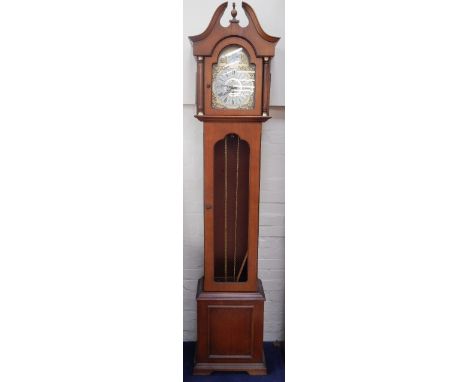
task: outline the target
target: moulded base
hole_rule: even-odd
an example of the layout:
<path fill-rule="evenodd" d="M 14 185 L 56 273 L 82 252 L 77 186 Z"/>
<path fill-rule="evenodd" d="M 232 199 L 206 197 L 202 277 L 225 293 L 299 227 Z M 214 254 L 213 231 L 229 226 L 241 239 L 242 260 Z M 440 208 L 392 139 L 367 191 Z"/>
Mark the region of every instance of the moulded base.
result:
<path fill-rule="evenodd" d="M 217 371 L 233 372 L 244 371 L 251 375 L 267 375 L 267 371 L 264 353 L 262 356 L 263 360 L 259 363 L 228 363 L 230 362 L 222 363 L 196 362 L 193 371 L 193 375 L 210 375 L 212 372 Z"/>

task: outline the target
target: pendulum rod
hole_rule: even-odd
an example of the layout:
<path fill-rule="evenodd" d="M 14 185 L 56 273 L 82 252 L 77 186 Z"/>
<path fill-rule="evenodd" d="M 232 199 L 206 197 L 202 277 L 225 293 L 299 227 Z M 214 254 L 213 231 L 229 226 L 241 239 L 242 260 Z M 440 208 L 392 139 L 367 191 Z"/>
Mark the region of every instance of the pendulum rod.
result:
<path fill-rule="evenodd" d="M 225 180 L 224 189 L 225 187 L 224 204 L 224 276 L 226 282 L 227 280 L 227 242 L 228 244 L 227 237 L 227 201 L 228 193 L 227 189 L 228 183 L 227 158 L 227 135 L 224 140 L 224 164 Z"/>
<path fill-rule="evenodd" d="M 236 280 L 236 282 L 239 282 L 239 280 L 245 266 L 248 256 L 248 251 L 245 255 L 239 270 Z"/>
<path fill-rule="evenodd" d="M 235 202 L 235 211 L 234 234 L 234 250 L 233 273 L 233 280 L 235 280 L 236 276 L 236 271 L 237 249 L 237 227 L 238 205 L 238 193 L 239 171 L 239 151 L 240 139 L 238 135 L 237 138 L 237 142 L 236 165 L 236 179 Z"/>

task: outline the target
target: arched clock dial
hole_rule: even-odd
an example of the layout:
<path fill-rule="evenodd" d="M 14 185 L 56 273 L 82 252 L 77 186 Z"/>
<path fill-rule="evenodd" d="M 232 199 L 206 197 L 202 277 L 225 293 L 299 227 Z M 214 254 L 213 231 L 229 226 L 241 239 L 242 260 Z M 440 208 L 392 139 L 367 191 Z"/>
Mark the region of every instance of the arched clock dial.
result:
<path fill-rule="evenodd" d="M 248 55 L 244 48 L 236 45 L 231 45 L 224 49 L 220 54 L 217 64 L 213 64 L 212 93 L 212 107 L 219 109 L 253 109 L 255 96 L 255 64 L 250 64 Z"/>

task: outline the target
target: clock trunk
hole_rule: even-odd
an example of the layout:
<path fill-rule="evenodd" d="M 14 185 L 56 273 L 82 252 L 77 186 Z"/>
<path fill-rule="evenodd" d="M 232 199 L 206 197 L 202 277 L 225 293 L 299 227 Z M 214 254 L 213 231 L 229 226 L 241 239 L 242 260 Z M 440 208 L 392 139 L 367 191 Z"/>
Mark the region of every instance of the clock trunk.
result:
<path fill-rule="evenodd" d="M 252 122 L 248 123 L 205 122 L 204 131 L 204 186 L 205 208 L 205 276 L 204 287 L 206 291 L 255 291 L 257 286 L 258 221 L 259 201 L 261 123 Z"/>

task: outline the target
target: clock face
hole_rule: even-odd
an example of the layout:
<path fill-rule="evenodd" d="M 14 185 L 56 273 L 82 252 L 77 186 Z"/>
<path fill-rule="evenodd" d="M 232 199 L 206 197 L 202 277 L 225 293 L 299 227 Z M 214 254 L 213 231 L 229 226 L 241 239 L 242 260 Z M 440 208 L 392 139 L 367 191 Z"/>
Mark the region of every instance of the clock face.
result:
<path fill-rule="evenodd" d="M 254 109 L 255 97 L 255 64 L 250 64 L 248 55 L 244 48 L 236 45 L 231 45 L 222 50 L 218 59 L 218 63 L 213 65 L 212 76 L 212 107 L 218 109 Z"/>

